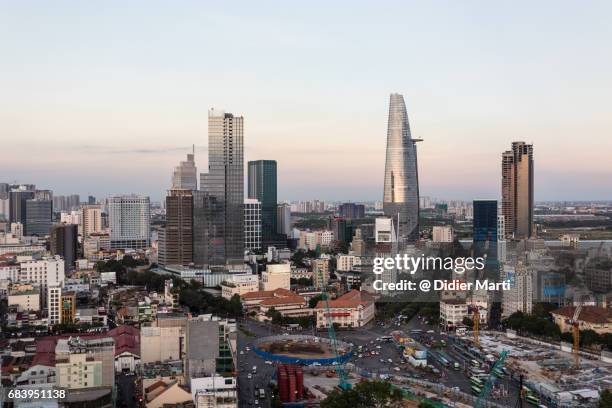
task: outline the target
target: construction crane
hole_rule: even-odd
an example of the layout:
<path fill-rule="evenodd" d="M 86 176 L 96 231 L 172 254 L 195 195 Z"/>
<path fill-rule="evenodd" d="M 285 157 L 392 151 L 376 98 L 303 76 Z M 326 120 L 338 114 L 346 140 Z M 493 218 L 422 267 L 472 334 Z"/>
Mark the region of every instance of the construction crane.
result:
<path fill-rule="evenodd" d="M 573 345 L 572 351 L 574 355 L 574 364 L 576 369 L 580 369 L 580 338 L 579 317 L 582 310 L 583 303 L 581 299 L 576 307 L 572 318 L 569 323 L 572 325 L 572 329 Z"/>
<path fill-rule="evenodd" d="M 479 310 L 478 306 L 474 305 L 470 305 L 469 307 L 471 314 L 472 312 L 473 324 L 473 330 L 474 342 L 477 347 L 479 347 L 480 346 L 479 341 L 479 321 L 480 319 Z"/>
<path fill-rule="evenodd" d="M 343 390 L 347 390 L 351 388 L 351 385 L 348 381 L 348 376 L 344 368 L 340 363 L 337 340 L 334 327 L 333 322 L 331 311 L 329 304 L 329 298 L 326 289 L 323 289 L 322 294 L 322 299 L 324 303 L 325 307 L 325 312 L 327 316 L 328 330 L 328 334 L 332 348 L 333 354 L 335 357 L 335 370 L 337 373 L 339 380 L 339 388 Z"/>
<path fill-rule="evenodd" d="M 497 377 L 496 372 L 501 371 L 503 365 L 506 358 L 508 354 L 508 350 L 503 350 L 500 354 L 499 358 L 491 369 L 490 373 L 475 403 L 474 408 L 479 408 L 483 402 L 487 399 L 491 392 L 493 386 Z"/>

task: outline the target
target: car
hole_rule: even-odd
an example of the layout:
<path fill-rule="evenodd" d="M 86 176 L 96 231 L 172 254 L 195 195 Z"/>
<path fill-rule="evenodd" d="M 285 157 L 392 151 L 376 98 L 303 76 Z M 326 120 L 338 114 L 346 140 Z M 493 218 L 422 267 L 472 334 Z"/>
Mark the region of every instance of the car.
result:
<path fill-rule="evenodd" d="M 267 360 L 266 359 L 265 364 L 272 365 L 273 364 L 272 361 Z"/>
<path fill-rule="evenodd" d="M 252 379 L 252 374 L 250 373 L 248 373 L 247 377 L 248 379 Z"/>
<path fill-rule="evenodd" d="M 380 359 L 378 360 L 382 363 L 385 363 L 385 360 L 384 359 Z"/>
<path fill-rule="evenodd" d="M 244 355 L 244 351 L 242 349 L 240 352 L 241 355 Z"/>
<path fill-rule="evenodd" d="M 387 361 L 390 363 L 394 362 L 393 361 L 390 357 Z"/>
<path fill-rule="evenodd" d="M 376 346 L 377 349 L 381 349 L 382 347 L 379 345 Z"/>

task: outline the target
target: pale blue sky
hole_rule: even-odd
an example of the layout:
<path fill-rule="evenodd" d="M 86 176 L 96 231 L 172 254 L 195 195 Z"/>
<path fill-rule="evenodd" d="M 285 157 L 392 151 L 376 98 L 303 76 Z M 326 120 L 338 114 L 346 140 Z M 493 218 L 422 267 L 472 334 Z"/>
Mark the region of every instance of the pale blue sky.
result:
<path fill-rule="evenodd" d="M 0 180 L 28 182 L 54 189 L 57 194 L 77 193 L 98 195 L 127 192 L 150 194 L 157 201 L 168 186 L 173 166 L 196 144 L 199 170 L 206 169 L 207 109 L 214 106 L 245 116 L 246 159 L 276 159 L 279 164 L 279 199 L 311 198 L 367 200 L 382 198 L 388 93 L 404 93 L 414 136 L 426 139 L 419 146 L 419 168 L 422 195 L 464 199 L 499 196 L 500 154 L 516 139 L 534 143 L 536 166 L 536 199 L 612 199 L 612 31 L 610 2 L 543 1 L 505 2 L 476 1 L 262 2 L 174 2 L 160 1 L 124 2 L 0 1 Z"/>

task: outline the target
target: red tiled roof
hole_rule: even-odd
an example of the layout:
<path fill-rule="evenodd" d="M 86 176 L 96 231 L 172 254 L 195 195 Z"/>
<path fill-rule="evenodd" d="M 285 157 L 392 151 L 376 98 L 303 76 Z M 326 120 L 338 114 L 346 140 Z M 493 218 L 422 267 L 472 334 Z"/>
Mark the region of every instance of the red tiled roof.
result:
<path fill-rule="evenodd" d="M 328 303 L 330 308 L 355 308 L 361 305 L 365 306 L 373 302 L 372 297 L 367 293 L 354 289 L 349 292 L 343 295 L 338 298 L 333 300 L 329 300 Z M 315 308 L 318 309 L 325 309 L 325 304 L 323 301 L 319 301 Z"/>
<path fill-rule="evenodd" d="M 583 306 L 580 312 L 578 320 L 590 323 L 599 324 L 612 323 L 612 311 L 611 309 L 594 306 Z M 575 306 L 566 306 L 555 310 L 550 313 L 557 315 L 563 316 L 569 319 L 573 318 L 575 310 Z"/>
<path fill-rule="evenodd" d="M 140 355 L 140 339 L 139 330 L 131 326 L 124 325 L 103 333 L 77 333 L 43 337 L 36 340 L 36 354 L 34 357 L 33 364 L 39 364 L 49 366 L 55 366 L 55 350 L 58 340 L 62 339 L 66 339 L 70 337 L 78 337 L 86 339 L 95 339 L 107 337 L 112 337 L 115 342 L 115 356 L 127 351 L 136 355 Z"/>
<path fill-rule="evenodd" d="M 279 297 L 266 299 L 261 302 L 260 305 L 268 306 L 288 304 L 305 304 L 306 302 L 305 298 L 300 296 L 285 296 L 283 297 Z"/>
<path fill-rule="evenodd" d="M 241 296 L 244 299 L 253 299 L 268 298 L 277 297 L 296 296 L 292 291 L 282 288 L 278 288 L 272 291 L 258 291 L 250 292 L 246 293 Z"/>

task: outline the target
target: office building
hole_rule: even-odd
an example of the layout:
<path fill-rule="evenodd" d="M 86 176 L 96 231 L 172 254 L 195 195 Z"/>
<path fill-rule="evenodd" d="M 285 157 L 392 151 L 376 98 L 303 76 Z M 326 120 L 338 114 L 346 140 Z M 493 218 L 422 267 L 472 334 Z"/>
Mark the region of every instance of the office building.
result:
<path fill-rule="evenodd" d="M 277 206 L 277 228 L 276 232 L 283 235 L 288 236 L 291 234 L 291 205 L 286 203 L 282 203 Z"/>
<path fill-rule="evenodd" d="M 265 246 L 272 241 L 277 229 L 277 162 L 273 160 L 248 161 L 248 198 L 258 200 L 261 204 L 262 232 L 262 238 Z"/>
<path fill-rule="evenodd" d="M 208 116 L 208 173 L 201 173 L 200 186 L 202 192 L 194 196 L 195 258 L 196 264 L 220 265 L 242 263 L 244 255 L 244 172 L 243 117 L 211 109 Z"/>
<path fill-rule="evenodd" d="M 26 221 L 24 234 L 30 236 L 35 235 L 42 237 L 49 235 L 50 228 L 52 223 L 52 200 L 36 199 L 32 199 L 26 200 Z"/>
<path fill-rule="evenodd" d="M 497 200 L 473 200 L 473 248 L 475 257 L 486 257 L 485 269 L 488 277 L 494 280 L 498 275 L 498 213 L 497 214 L 498 205 Z"/>
<path fill-rule="evenodd" d="M 257 251 L 262 249 L 262 207 L 260 202 L 255 199 L 245 199 L 244 204 L 244 232 L 245 250 L 252 251 Z"/>
<path fill-rule="evenodd" d="M 175 167 L 172 178 L 172 189 L 178 189 L 197 190 L 197 170 L 194 159 L 195 151 L 193 151 L 192 154 L 187 154 L 187 160 L 180 162 L 179 166 Z"/>
<path fill-rule="evenodd" d="M 21 188 L 17 190 L 13 190 L 9 192 L 10 206 L 10 223 L 16 223 L 18 222 L 25 226 L 26 224 L 26 204 L 27 200 L 31 200 L 35 198 L 35 191 L 23 189 L 24 186 L 21 186 Z"/>
<path fill-rule="evenodd" d="M 51 227 L 50 234 L 50 251 L 52 255 L 58 255 L 62 257 L 65 263 L 66 269 L 70 271 L 75 269 L 75 263 L 78 258 L 78 226 L 73 224 L 56 224 Z"/>
<path fill-rule="evenodd" d="M 338 207 L 339 216 L 345 219 L 351 220 L 352 219 L 360 219 L 365 217 L 365 207 L 363 204 L 347 203 L 343 203 Z"/>
<path fill-rule="evenodd" d="M 385 216 L 390 217 L 395 225 L 395 231 L 399 242 L 411 242 L 419 239 L 419 192 L 416 143 L 420 139 L 413 139 L 411 135 L 405 103 L 402 94 L 391 94 L 389 110 L 384 185 L 383 208 Z"/>
<path fill-rule="evenodd" d="M 189 189 L 173 189 L 168 192 L 166 199 L 166 226 L 159 232 L 158 261 L 159 265 L 188 265 L 193 262 L 193 191 Z"/>
<path fill-rule="evenodd" d="M 92 204 L 82 205 L 79 218 L 80 228 L 81 233 L 83 237 L 87 237 L 93 234 L 97 234 L 102 233 L 104 229 L 102 223 L 102 210 L 101 205 Z"/>
<path fill-rule="evenodd" d="M 149 247 L 150 237 L 150 202 L 149 197 L 133 195 L 126 195 L 109 197 L 107 202 L 110 233 L 111 249 L 143 249 Z"/>
<path fill-rule="evenodd" d="M 533 146 L 522 142 L 512 142 L 512 149 L 503 153 L 502 158 L 502 213 L 505 219 L 505 230 L 507 237 L 517 239 L 523 239 L 532 237 L 534 232 L 533 230 L 534 190 L 534 175 Z"/>

